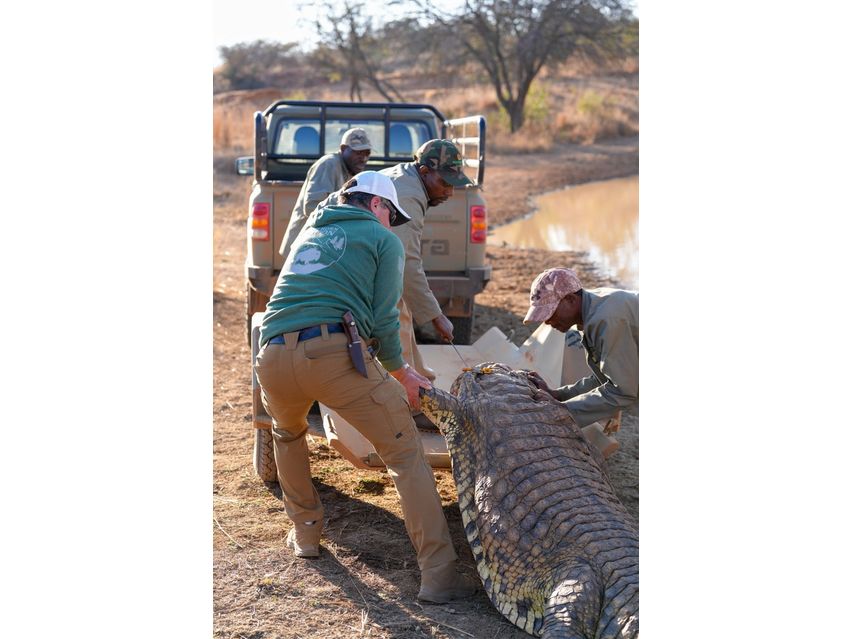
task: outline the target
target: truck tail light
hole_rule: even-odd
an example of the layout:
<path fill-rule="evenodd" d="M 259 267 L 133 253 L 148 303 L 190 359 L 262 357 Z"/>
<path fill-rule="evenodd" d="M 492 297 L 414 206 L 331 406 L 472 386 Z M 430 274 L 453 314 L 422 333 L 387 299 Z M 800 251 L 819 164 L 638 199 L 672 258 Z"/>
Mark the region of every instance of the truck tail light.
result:
<path fill-rule="evenodd" d="M 253 204 L 251 225 L 252 231 L 252 239 L 259 241 L 269 241 L 270 237 L 269 229 L 270 227 L 270 204 L 265 202 Z"/>
<path fill-rule="evenodd" d="M 470 207 L 470 243 L 484 243 L 486 240 L 487 231 L 486 210 L 485 206 L 481 205 L 474 205 Z"/>

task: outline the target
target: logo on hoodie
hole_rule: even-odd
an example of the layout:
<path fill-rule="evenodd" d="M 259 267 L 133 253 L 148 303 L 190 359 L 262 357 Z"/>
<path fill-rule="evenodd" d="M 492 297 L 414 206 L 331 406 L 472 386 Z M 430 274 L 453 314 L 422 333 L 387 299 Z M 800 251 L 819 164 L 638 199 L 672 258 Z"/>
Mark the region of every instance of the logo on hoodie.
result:
<path fill-rule="evenodd" d="M 283 271 L 298 274 L 306 274 L 315 272 L 328 267 L 340 260 L 345 251 L 347 238 L 345 232 L 340 226 L 333 224 L 319 227 L 306 226 L 296 239 L 286 262 L 283 267 Z"/>

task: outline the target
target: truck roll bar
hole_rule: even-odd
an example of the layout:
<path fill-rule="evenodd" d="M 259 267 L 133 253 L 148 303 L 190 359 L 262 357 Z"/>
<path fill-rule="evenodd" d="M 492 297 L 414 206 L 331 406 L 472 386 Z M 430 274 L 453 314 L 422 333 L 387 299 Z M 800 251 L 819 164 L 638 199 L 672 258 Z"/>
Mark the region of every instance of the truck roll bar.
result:
<path fill-rule="evenodd" d="M 476 184 L 480 186 L 483 182 L 485 158 L 486 124 L 485 117 L 480 115 L 448 120 L 444 120 L 445 127 L 451 129 L 461 126 L 461 136 L 448 138 L 459 148 L 464 160 L 464 166 L 477 169 L 477 175 Z M 466 152 L 470 146 L 477 146 L 477 159 L 468 158 Z M 471 136 L 474 132 L 477 136 Z"/>

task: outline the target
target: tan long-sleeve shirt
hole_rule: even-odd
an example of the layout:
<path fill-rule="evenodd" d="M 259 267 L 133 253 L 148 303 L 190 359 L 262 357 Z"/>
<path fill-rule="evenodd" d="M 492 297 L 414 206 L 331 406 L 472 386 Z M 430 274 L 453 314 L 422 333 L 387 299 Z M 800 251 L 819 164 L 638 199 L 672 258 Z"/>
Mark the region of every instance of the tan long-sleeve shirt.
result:
<path fill-rule="evenodd" d="M 428 204 L 428 196 L 418 172 L 416 163 L 410 162 L 396 165 L 380 171 L 391 178 L 396 190 L 400 206 L 412 217 L 411 221 L 391 229 L 402 242 L 405 252 L 404 285 L 402 298 L 410 310 L 415 324 L 420 325 L 427 323 L 442 314 L 442 310 L 430 288 L 423 266 L 421 251 L 421 237 L 423 232 Z"/>
<path fill-rule="evenodd" d="M 554 390 L 555 397 L 563 402 L 577 423 L 581 427 L 612 416 L 622 409 L 635 410 L 639 403 L 639 296 L 636 292 L 602 288 L 583 290 L 581 314 L 583 326 L 583 344 L 587 353 L 587 362 L 593 374 L 574 383 Z"/>

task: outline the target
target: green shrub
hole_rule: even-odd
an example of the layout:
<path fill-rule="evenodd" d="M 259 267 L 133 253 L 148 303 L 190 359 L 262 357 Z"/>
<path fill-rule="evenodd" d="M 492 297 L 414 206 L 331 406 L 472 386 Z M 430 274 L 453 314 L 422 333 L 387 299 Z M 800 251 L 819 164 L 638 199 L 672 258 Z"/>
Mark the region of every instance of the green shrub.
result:
<path fill-rule="evenodd" d="M 548 122 L 550 111 L 550 98 L 546 86 L 538 81 L 536 81 L 530 86 L 525 103 L 525 123 L 539 124 Z"/>
<path fill-rule="evenodd" d="M 551 108 L 550 101 L 550 97 L 546 87 L 543 83 L 535 81 L 531 86 L 526 97 L 524 111 L 525 118 L 522 130 L 531 125 L 544 125 L 548 123 Z M 504 106 L 499 104 L 496 116 L 496 123 L 499 129 L 508 132 L 510 129 L 510 117 Z"/>
<path fill-rule="evenodd" d="M 607 105 L 605 98 L 600 94 L 591 90 L 587 90 L 579 97 L 577 104 L 577 110 L 583 115 L 593 117 L 600 116 Z"/>
<path fill-rule="evenodd" d="M 494 119 L 495 120 L 495 124 L 499 130 L 504 131 L 510 131 L 510 119 L 508 113 L 503 106 L 499 104 L 497 112 Z"/>

